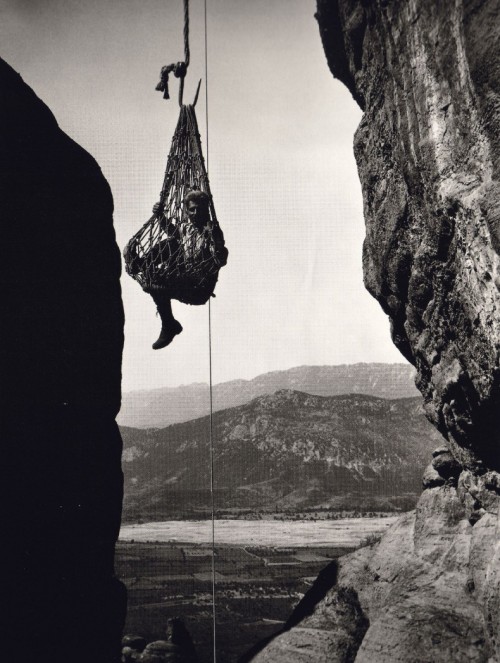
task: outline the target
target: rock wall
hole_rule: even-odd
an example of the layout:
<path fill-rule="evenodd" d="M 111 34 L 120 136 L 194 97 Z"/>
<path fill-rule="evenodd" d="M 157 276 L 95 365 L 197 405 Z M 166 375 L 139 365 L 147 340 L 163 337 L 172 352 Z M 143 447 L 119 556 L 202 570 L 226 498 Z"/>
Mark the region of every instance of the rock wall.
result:
<path fill-rule="evenodd" d="M 114 544 L 119 530 L 122 494 L 121 439 L 114 420 L 120 405 L 121 358 L 123 339 L 123 312 L 119 285 L 120 259 L 112 223 L 113 203 L 110 189 L 94 159 L 60 130 L 50 110 L 6 63 L 0 60 L 0 216 L 2 239 L 0 247 L 0 291 L 4 310 L 0 325 L 1 464 L 0 469 L 0 520 L 2 527 L 0 598 L 3 610 L 0 644 L 2 660 L 23 663 L 30 661 L 113 663 L 120 660 L 120 640 L 125 608 L 124 588 L 113 577 Z"/>
<path fill-rule="evenodd" d="M 499 249 L 500 245 L 499 187 L 500 57 L 497 50 L 499 4 L 492 0 L 438 3 L 431 0 L 379 1 L 367 3 L 355 0 L 318 0 L 318 20 L 330 69 L 347 85 L 365 113 L 356 134 L 354 147 L 363 191 L 366 232 L 363 260 L 365 284 L 391 318 L 393 341 L 418 372 L 417 385 L 425 397 L 427 415 L 447 438 L 461 462 L 472 467 L 478 462 L 500 469 L 500 391 L 499 387 L 500 299 Z"/>
<path fill-rule="evenodd" d="M 328 589 L 298 624 L 291 623 L 253 658 L 254 662 L 424 663 L 472 661 L 494 663 L 500 662 L 500 391 L 499 387 L 500 309 L 500 174 L 500 57 L 497 45 L 500 28 L 500 4 L 494 0 L 439 2 L 432 0 L 317 0 L 320 33 L 330 69 L 349 89 L 364 113 L 353 144 L 363 191 L 366 237 L 363 253 L 365 285 L 390 317 L 394 343 L 417 369 L 417 385 L 424 397 L 427 416 L 449 442 L 435 452 L 423 479 L 424 490 L 415 512 L 406 514 L 379 542 L 340 559 L 331 583 L 321 577 L 311 591 L 318 594 L 322 582 Z"/>
<path fill-rule="evenodd" d="M 252 663 L 352 663 L 444 663 L 469 661 L 494 663 L 500 660 L 500 528 L 498 496 L 483 489 L 482 494 L 470 472 L 463 472 L 458 481 L 447 481 L 425 490 L 415 511 L 404 515 L 380 541 L 339 559 L 336 567 L 331 568 L 334 586 L 297 625 L 292 624 L 252 659 Z M 322 584 L 328 586 L 328 577 L 317 580 L 311 591 L 318 593 Z M 475 504 L 470 500 L 471 488 L 475 496 Z M 302 603 L 309 602 L 307 594 Z"/>

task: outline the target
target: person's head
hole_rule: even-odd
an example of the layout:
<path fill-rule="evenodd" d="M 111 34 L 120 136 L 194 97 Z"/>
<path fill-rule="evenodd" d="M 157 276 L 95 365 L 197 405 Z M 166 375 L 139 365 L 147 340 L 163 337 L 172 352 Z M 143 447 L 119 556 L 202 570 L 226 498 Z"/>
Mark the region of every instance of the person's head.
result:
<path fill-rule="evenodd" d="M 199 226 L 209 221 L 210 216 L 209 211 L 209 205 L 210 199 L 207 193 L 199 190 L 193 190 L 188 192 L 184 199 L 185 208 L 188 217 L 193 224 Z"/>

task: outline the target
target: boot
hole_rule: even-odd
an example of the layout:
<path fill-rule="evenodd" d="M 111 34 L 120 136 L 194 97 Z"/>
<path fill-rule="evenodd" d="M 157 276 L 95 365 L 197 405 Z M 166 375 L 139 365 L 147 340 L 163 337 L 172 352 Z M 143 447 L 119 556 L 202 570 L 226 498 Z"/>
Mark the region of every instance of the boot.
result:
<path fill-rule="evenodd" d="M 168 346 L 176 335 L 181 333 L 183 329 L 180 323 L 173 318 L 166 323 L 162 319 L 162 325 L 159 337 L 152 346 L 154 350 L 160 349 Z"/>
<path fill-rule="evenodd" d="M 177 334 L 181 333 L 183 328 L 180 324 L 174 317 L 172 312 L 171 301 L 165 293 L 159 292 L 150 292 L 151 295 L 157 307 L 157 311 L 161 319 L 162 325 L 160 335 L 152 346 L 155 350 L 163 348 L 170 344 L 173 339 Z"/>

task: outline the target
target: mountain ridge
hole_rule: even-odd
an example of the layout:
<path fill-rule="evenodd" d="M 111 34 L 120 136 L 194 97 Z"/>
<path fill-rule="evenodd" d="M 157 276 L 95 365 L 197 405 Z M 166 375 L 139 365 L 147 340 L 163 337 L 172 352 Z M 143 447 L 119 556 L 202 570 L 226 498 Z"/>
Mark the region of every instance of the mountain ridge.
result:
<path fill-rule="evenodd" d="M 425 417 L 420 398 L 387 399 L 361 394 L 320 396 L 284 389 L 272 394 L 262 395 L 243 405 L 216 412 L 213 416 L 214 482 L 217 508 L 254 511 L 276 509 L 292 512 L 312 508 L 340 508 L 384 504 L 387 511 L 400 508 L 403 503 L 415 501 L 420 491 L 422 474 L 433 449 L 442 443 L 442 439 Z M 153 520 L 192 516 L 207 510 L 210 503 L 210 434 L 209 415 L 160 429 L 136 429 L 123 426 L 125 491 L 124 517 L 130 521 L 141 519 Z"/>
<path fill-rule="evenodd" d="M 330 396 L 348 393 L 363 393 L 384 398 L 412 397 L 419 395 L 414 383 L 415 369 L 408 364 L 358 363 L 335 365 L 305 365 L 261 374 L 249 380 L 237 379 L 216 384 L 212 389 L 212 400 L 213 412 L 244 404 L 265 393 L 274 393 L 280 389 L 292 388 L 314 395 Z M 208 384 L 198 382 L 177 387 L 162 387 L 149 390 L 139 390 L 123 393 L 122 408 L 117 420 L 120 425 L 136 428 L 163 428 L 169 425 L 192 420 L 208 413 L 210 409 L 210 394 Z"/>

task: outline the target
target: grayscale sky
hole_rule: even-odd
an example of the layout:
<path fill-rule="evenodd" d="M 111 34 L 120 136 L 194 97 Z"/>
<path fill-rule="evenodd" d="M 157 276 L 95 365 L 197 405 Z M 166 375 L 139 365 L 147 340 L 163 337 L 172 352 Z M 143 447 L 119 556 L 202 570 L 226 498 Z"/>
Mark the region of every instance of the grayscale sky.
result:
<path fill-rule="evenodd" d="M 364 234 L 361 193 L 352 152 L 353 135 L 362 114 L 345 88 L 331 77 L 323 52 L 314 15 L 315 0 L 207 0 L 208 70 L 208 142 L 206 132 L 204 87 L 197 111 L 215 205 L 229 252 L 229 264 L 222 270 L 211 307 L 213 379 L 215 383 L 299 365 L 405 361 L 390 341 L 388 319 L 362 286 L 361 253 Z M 50 107 L 63 130 L 95 156 L 112 188 L 115 204 L 115 229 L 120 250 L 149 216 L 161 188 L 165 164 L 178 112 L 176 79 L 172 79 L 172 100 L 166 103 L 155 89 L 161 65 L 183 59 L 182 0 L 0 0 L 0 53 Z M 174 313 L 185 329 L 167 349 L 155 352 L 150 348 L 161 327 L 152 299 L 125 273 L 122 282 L 126 318 L 123 387 L 125 391 L 209 381 L 208 306 L 193 307 L 174 302 Z M 205 79 L 204 0 L 191 0 L 191 64 L 186 81 L 185 102 L 191 102 L 199 77 Z"/>

